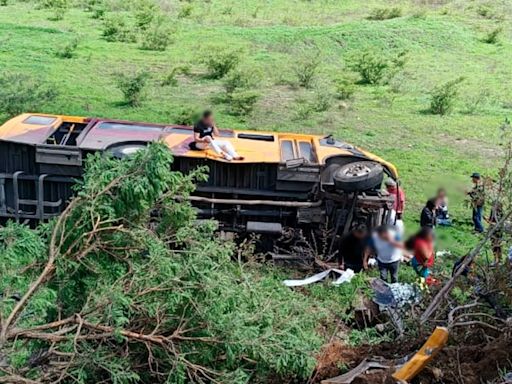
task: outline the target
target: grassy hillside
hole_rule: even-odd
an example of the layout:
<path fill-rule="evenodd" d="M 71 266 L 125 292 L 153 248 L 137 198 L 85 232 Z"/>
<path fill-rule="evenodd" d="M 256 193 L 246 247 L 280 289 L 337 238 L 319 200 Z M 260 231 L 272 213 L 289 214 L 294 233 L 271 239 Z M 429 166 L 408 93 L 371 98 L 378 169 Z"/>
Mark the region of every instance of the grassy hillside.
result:
<path fill-rule="evenodd" d="M 98 116 L 158 122 L 174 122 L 192 109 L 214 108 L 220 126 L 269 130 L 329 133 L 377 153 L 398 165 L 409 200 L 407 223 L 412 227 L 425 200 L 441 185 L 448 187 L 452 200 L 452 209 L 457 219 L 463 220 L 469 214 L 462 204 L 464 184 L 473 170 L 491 174 L 499 156 L 500 133 L 498 127 L 511 112 L 512 102 L 510 87 L 512 82 L 511 1 L 434 1 L 422 0 L 400 1 L 370 1 L 298 0 L 239 1 L 233 0 L 187 1 L 160 1 L 157 6 L 172 30 L 172 42 L 165 51 L 141 50 L 140 43 L 109 42 L 102 38 L 105 22 L 113 14 L 122 15 L 132 30 L 140 2 L 113 1 L 102 3 L 91 1 L 72 5 L 61 20 L 54 20 L 53 11 L 33 3 L 8 0 L 7 6 L 0 7 L 0 70 L 27 73 L 53 84 L 59 91 L 59 97 L 41 108 L 47 112 Z M 229 105 L 222 101 L 223 81 L 208 78 L 203 59 L 213 52 L 226 49 L 239 52 L 242 68 L 256 69 L 261 75 L 255 88 L 260 96 L 252 113 L 242 117 L 229 115 Z M 358 74 L 350 69 L 355 56 L 368 50 L 378 57 L 389 57 L 406 51 L 405 65 L 386 84 L 362 85 Z M 147 98 L 139 108 L 125 106 L 114 79 L 114 73 L 147 70 L 151 75 Z M 428 113 L 430 94 L 434 86 L 464 76 L 452 114 L 443 116 Z M 297 76 L 305 59 L 310 61 L 312 54 L 320 59 L 310 89 L 297 85 Z M 447 232 L 450 247 L 462 248 L 473 238 L 456 229 Z M 175 86 L 161 86 L 164 79 L 176 65 L 190 66 L 188 75 L 178 75 Z M 355 91 L 350 99 L 335 98 L 335 83 L 342 77 Z M 56 54 L 76 38 L 79 42 L 72 58 L 61 58 Z M 394 17 L 384 20 L 371 20 L 378 10 L 392 11 Z M 490 32 L 498 28 L 497 41 L 485 42 Z M 91 4 L 106 11 L 104 15 L 86 10 Z"/>

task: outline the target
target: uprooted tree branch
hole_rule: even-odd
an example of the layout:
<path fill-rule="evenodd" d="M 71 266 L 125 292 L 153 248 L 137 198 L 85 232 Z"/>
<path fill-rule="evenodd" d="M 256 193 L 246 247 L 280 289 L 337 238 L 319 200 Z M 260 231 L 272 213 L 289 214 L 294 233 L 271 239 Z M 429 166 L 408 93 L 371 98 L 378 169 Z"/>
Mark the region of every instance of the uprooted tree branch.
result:
<path fill-rule="evenodd" d="M 176 200 L 175 196 L 186 196 L 194 189 L 194 181 L 205 177 L 202 168 L 188 175 L 170 171 L 171 156 L 165 145 L 155 144 L 131 158 L 120 160 L 98 155 L 88 160 L 84 181 L 77 187 L 77 195 L 57 220 L 41 225 L 34 231 L 22 225 L 10 223 L 0 230 L 0 294 L 0 383 L 122 382 L 185 383 L 227 382 L 244 384 L 251 377 L 264 381 L 268 375 L 307 377 L 315 363 L 311 350 L 320 348 L 322 340 L 314 329 L 324 314 L 307 312 L 311 302 L 293 299 L 295 294 L 274 281 L 270 281 L 231 261 L 233 246 L 214 237 L 214 223 L 196 223 L 193 209 L 188 203 Z"/>

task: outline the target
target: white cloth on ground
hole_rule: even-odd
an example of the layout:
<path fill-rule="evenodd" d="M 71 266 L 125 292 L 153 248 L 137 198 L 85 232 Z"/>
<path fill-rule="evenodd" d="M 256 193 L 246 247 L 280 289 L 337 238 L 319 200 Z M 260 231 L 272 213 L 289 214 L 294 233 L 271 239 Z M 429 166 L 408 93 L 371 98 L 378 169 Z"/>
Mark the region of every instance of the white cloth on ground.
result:
<path fill-rule="evenodd" d="M 283 284 L 289 287 L 302 286 L 307 285 L 318 282 L 324 279 L 332 272 L 334 272 L 340 275 L 336 280 L 331 283 L 334 285 L 339 285 L 346 282 L 350 282 L 355 274 L 353 270 L 349 269 L 343 270 L 332 268 L 308 277 L 303 279 L 296 279 L 284 280 Z"/>

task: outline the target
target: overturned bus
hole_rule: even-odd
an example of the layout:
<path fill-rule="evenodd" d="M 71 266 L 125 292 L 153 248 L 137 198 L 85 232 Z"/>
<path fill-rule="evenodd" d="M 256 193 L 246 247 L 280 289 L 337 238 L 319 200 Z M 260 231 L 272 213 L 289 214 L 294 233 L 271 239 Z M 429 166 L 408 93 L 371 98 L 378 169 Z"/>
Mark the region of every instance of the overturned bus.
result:
<path fill-rule="evenodd" d="M 82 175 L 84 162 L 88 154 L 100 151 L 122 157 L 142 148 L 149 142 L 163 139 L 174 156 L 173 169 L 185 173 L 199 166 L 206 165 L 209 169 L 208 181 L 199 184 L 190 199 L 200 218 L 212 218 L 218 221 L 220 230 L 229 233 L 256 233 L 278 235 L 290 229 L 312 233 L 328 229 L 333 237 L 348 231 L 353 225 L 362 224 L 373 227 L 387 221 L 394 198 L 380 189 L 385 176 L 397 180 L 397 170 L 393 165 L 370 153 L 330 136 L 225 129 L 219 130 L 223 140 L 230 141 L 245 160 L 227 162 L 210 150 L 199 151 L 190 149 L 189 145 L 193 139 L 192 127 L 143 123 L 96 118 L 38 114 L 21 114 L 0 126 L 0 220 L 4 222 L 9 219 L 31 223 L 47 220 L 60 214 L 73 194 L 72 184 Z"/>

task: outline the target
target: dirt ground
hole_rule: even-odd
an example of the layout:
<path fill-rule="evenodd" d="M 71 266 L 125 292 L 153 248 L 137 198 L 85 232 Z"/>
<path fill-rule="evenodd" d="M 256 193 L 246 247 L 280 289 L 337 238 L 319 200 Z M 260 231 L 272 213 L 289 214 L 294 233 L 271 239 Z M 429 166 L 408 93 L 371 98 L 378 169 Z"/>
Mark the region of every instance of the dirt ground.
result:
<path fill-rule="evenodd" d="M 463 337 L 466 342 L 462 341 L 456 344 L 456 340 L 452 340 L 450 344 L 442 350 L 432 363 L 423 370 L 410 384 L 476 384 L 492 382 L 500 378 L 500 374 L 512 367 L 512 337 L 507 337 L 473 343 L 467 343 L 467 337 Z M 325 347 L 318 359 L 317 373 L 313 382 L 319 383 L 323 379 L 331 378 L 353 368 L 365 358 L 381 357 L 387 360 L 392 360 L 412 354 L 421 347 L 422 341 L 398 341 L 394 343 L 385 343 L 375 346 L 364 346 L 353 348 L 344 345 L 338 341 L 334 341 Z M 390 375 L 395 369 L 372 371 L 355 379 L 352 384 L 390 384 L 395 382 Z M 479 338 L 472 338 L 476 342 Z"/>

